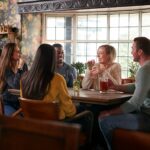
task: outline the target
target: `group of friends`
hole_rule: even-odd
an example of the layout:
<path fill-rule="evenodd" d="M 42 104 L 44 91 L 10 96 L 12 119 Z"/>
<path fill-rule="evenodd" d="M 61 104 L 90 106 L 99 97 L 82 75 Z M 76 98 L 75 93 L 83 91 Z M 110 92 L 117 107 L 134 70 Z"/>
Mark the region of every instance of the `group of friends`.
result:
<path fill-rule="evenodd" d="M 72 101 L 67 88 L 73 86 L 73 80 L 77 78 L 77 76 L 75 68 L 68 64 L 64 62 L 64 55 L 63 46 L 60 44 L 56 44 L 52 45 L 48 44 L 41 44 L 38 48 L 32 65 L 29 71 L 25 61 L 21 57 L 19 46 L 14 42 L 5 44 L 3 48 L 0 58 L 0 90 L 3 97 L 4 105 L 4 115 L 10 116 L 14 112 L 20 107 L 17 96 L 11 95 L 8 91 L 8 89 L 20 89 L 20 96 L 26 98 L 31 99 L 42 100 L 45 102 L 50 102 L 55 101 L 59 102 L 59 119 L 61 120 L 74 115 L 77 113 L 79 108 Z M 112 148 L 112 136 L 114 128 L 119 128 L 135 130 L 150 131 L 150 39 L 143 37 L 137 37 L 133 39 L 132 46 L 132 52 L 133 60 L 139 63 L 140 67 L 136 75 L 135 79 L 135 83 L 125 84 L 121 84 L 121 68 L 120 64 L 115 62 L 116 55 L 116 51 L 114 47 L 108 44 L 100 46 L 97 51 L 98 62 L 93 61 L 88 61 L 88 67 L 84 78 L 82 82 L 82 89 L 91 89 L 100 90 L 99 83 L 99 78 L 102 76 L 107 76 L 109 81 L 109 88 L 127 93 L 133 93 L 133 95 L 130 99 L 119 106 L 108 110 L 99 110 L 99 115 L 97 116 L 97 120 L 99 124 L 99 130 L 102 134 L 109 150 L 113 149 Z"/>

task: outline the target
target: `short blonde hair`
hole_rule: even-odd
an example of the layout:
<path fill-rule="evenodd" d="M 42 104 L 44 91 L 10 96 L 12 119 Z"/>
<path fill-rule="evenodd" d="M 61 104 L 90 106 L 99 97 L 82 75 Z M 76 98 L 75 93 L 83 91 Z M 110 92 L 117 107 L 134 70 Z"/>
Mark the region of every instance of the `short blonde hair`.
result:
<path fill-rule="evenodd" d="M 116 50 L 113 46 L 106 44 L 104 45 L 99 46 L 97 53 L 98 53 L 100 48 L 104 48 L 106 52 L 106 54 L 110 56 L 110 62 L 113 62 L 115 60 L 116 56 Z"/>

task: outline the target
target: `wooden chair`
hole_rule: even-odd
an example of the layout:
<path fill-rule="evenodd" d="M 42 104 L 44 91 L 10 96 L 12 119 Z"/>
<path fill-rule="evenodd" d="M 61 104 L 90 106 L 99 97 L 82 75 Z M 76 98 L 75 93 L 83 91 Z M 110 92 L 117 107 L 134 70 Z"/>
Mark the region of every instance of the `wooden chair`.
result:
<path fill-rule="evenodd" d="M 27 99 L 23 98 L 19 98 L 20 104 L 22 111 L 24 117 L 26 118 L 30 118 L 44 120 L 58 120 L 58 115 L 59 111 L 58 104 L 56 103 L 46 103 L 42 101 L 36 100 Z M 93 116 L 92 112 L 88 111 L 84 111 L 70 118 L 68 118 L 62 121 L 69 123 L 78 123 L 83 122 L 84 124 L 82 127 L 81 131 L 80 140 L 80 145 L 83 145 L 83 147 L 88 145 L 88 148 L 91 143 L 92 130 L 93 124 Z"/>
<path fill-rule="evenodd" d="M 20 114 L 23 110 L 24 112 L 22 113 L 24 113 L 26 118 L 31 118 L 47 120 L 58 120 L 58 105 L 53 103 L 49 103 L 43 104 L 43 102 L 39 101 L 33 101 L 29 100 L 27 104 L 26 103 L 23 105 L 24 109 L 20 108 L 10 116 L 13 117 L 17 117 L 19 113 Z M 4 115 L 4 109 L 3 98 L 1 94 L 0 95 L 0 115 Z M 44 104 L 44 108 L 43 110 L 43 106 Z M 17 92 L 16 93 L 19 91 L 17 90 L 16 90 Z M 30 105 L 30 107 L 27 106 Z"/>
<path fill-rule="evenodd" d="M 43 120 L 57 120 L 58 122 L 59 118 L 59 107 L 57 103 L 48 102 L 46 103 L 40 100 L 34 100 L 22 98 L 19 98 L 20 102 L 21 110 L 23 114 L 24 117 L 27 118 L 31 118 Z"/>
<path fill-rule="evenodd" d="M 13 117 L 0 116 L 0 150 L 17 150 L 15 149 L 22 150 L 51 150 L 77 150 L 78 148 L 78 142 L 80 130 L 80 126 L 76 124 L 67 124 L 62 122 L 50 121 L 43 121 L 27 119 L 11 118 Z"/>
<path fill-rule="evenodd" d="M 113 143 L 112 141 L 113 150 L 143 150 L 141 149 L 146 150 L 150 150 L 150 132 L 135 131 L 131 130 L 123 129 L 115 129 L 113 133 Z"/>

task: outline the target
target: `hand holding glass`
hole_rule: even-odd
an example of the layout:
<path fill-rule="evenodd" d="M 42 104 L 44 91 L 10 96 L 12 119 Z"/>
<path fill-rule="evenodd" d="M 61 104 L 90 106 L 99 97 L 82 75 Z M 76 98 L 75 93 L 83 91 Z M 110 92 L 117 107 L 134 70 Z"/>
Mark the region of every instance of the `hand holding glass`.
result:
<path fill-rule="evenodd" d="M 94 59 L 89 61 L 88 60 L 87 65 L 89 70 L 92 70 L 92 68 L 95 64 L 95 60 Z"/>
<path fill-rule="evenodd" d="M 90 76 L 92 79 L 96 79 L 98 77 L 99 71 L 98 67 L 96 66 L 93 66 L 91 71 L 90 69 Z"/>

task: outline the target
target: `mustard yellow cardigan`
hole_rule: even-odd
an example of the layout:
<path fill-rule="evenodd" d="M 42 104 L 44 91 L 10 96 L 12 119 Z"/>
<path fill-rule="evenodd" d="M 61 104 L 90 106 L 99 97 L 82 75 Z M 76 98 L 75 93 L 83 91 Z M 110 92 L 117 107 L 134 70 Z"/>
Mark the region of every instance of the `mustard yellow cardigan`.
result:
<path fill-rule="evenodd" d="M 59 104 L 60 110 L 59 115 L 59 119 L 64 119 L 64 118 L 73 116 L 76 112 L 76 108 L 71 99 L 70 95 L 69 95 L 65 79 L 60 74 L 56 73 L 55 74 L 51 82 L 49 91 L 48 91 L 43 100 L 45 102 L 58 102 Z M 20 86 L 21 92 L 21 98 L 22 96 L 22 85 Z"/>

